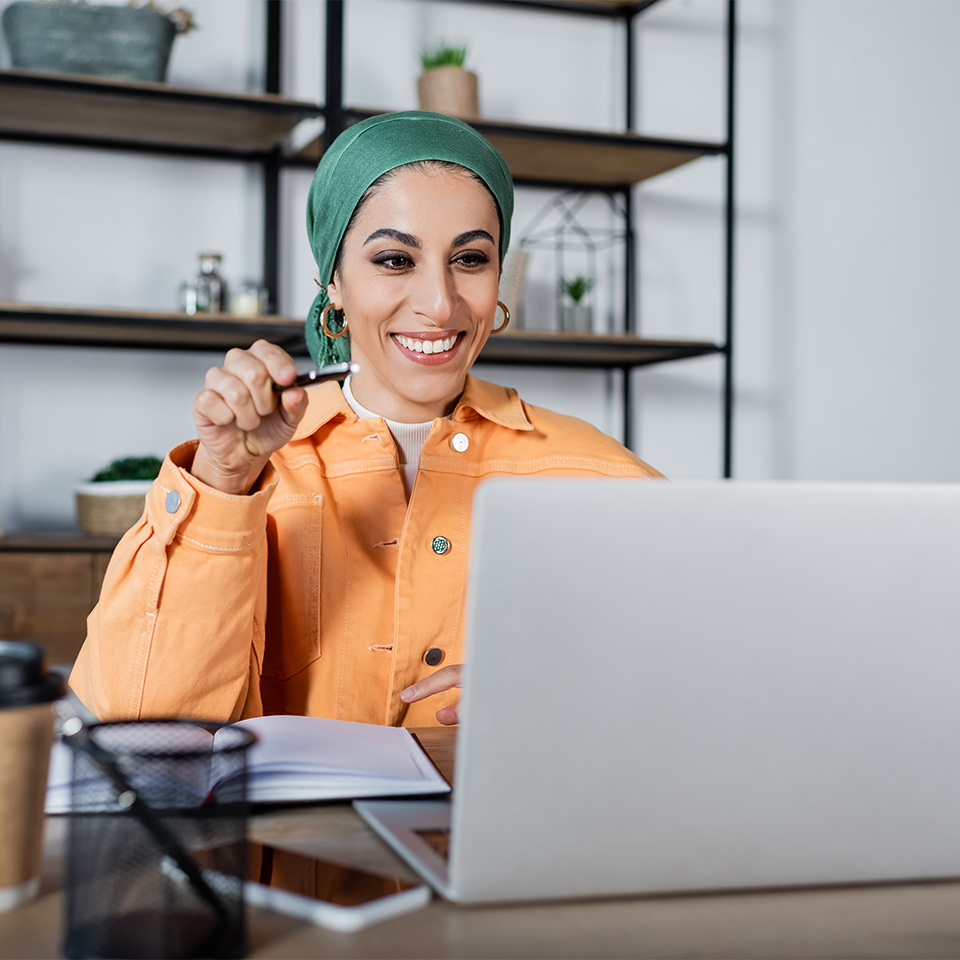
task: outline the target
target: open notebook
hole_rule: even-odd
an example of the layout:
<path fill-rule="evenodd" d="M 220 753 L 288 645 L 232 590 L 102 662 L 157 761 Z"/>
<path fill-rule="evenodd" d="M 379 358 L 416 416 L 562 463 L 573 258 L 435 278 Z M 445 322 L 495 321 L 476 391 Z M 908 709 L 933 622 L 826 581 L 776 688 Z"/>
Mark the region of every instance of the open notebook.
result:
<path fill-rule="evenodd" d="M 248 795 L 251 802 L 276 803 L 446 793 L 450 788 L 407 729 L 401 728 L 296 716 L 272 716 L 245 720 L 232 725 L 253 731 L 258 739 L 248 754 Z M 46 808 L 48 813 L 65 812 L 70 809 L 72 750 L 60 741 L 54 745 L 48 782 Z M 214 784 L 209 780 L 182 785 L 187 804 L 192 795 L 201 803 Z M 113 809 L 116 803 L 115 793 L 104 779 L 100 808 Z M 214 737 L 197 727 L 197 737 L 208 736 L 212 745 Z M 90 784 L 85 784 L 85 797 L 91 797 Z M 113 748 L 123 751 L 124 743 L 117 742 Z"/>

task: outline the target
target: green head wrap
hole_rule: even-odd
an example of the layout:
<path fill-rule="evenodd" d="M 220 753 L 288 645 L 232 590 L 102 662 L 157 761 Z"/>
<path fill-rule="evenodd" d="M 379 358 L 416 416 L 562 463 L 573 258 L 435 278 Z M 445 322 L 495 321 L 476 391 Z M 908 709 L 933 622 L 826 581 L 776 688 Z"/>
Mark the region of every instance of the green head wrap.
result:
<path fill-rule="evenodd" d="M 309 191 L 307 209 L 307 228 L 313 254 L 319 269 L 321 288 L 310 310 L 306 324 L 306 341 L 310 354 L 318 366 L 350 359 L 348 336 L 332 339 L 325 335 L 320 324 L 320 314 L 328 302 L 326 286 L 332 279 L 335 258 L 348 224 L 358 203 L 371 184 L 385 173 L 401 165 L 426 160 L 448 161 L 462 166 L 478 175 L 491 191 L 498 205 L 502 225 L 499 250 L 501 267 L 509 243 L 513 201 L 513 183 L 503 156 L 470 125 L 444 115 L 419 111 L 409 111 L 373 117 L 350 127 L 337 138 L 321 160 Z"/>

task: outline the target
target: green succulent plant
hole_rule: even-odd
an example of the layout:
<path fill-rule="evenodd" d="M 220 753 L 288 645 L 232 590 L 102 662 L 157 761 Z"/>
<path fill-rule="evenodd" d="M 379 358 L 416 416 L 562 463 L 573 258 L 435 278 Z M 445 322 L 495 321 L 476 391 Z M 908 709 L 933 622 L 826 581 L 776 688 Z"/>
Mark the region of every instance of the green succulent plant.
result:
<path fill-rule="evenodd" d="M 130 457 L 118 459 L 111 463 L 92 478 L 92 482 L 118 481 L 125 480 L 152 480 L 156 478 L 162 465 L 162 460 L 154 456 L 146 456 L 144 457 Z"/>
<path fill-rule="evenodd" d="M 438 67 L 449 66 L 463 67 L 466 59 L 467 49 L 465 45 L 456 46 L 443 43 L 436 47 L 422 50 L 420 56 L 422 68 L 425 72 Z"/>
<path fill-rule="evenodd" d="M 560 280 L 560 289 L 561 293 L 567 296 L 575 304 L 579 304 L 584 297 L 594 288 L 596 281 L 592 278 L 579 275 L 569 280 L 562 278 Z"/>

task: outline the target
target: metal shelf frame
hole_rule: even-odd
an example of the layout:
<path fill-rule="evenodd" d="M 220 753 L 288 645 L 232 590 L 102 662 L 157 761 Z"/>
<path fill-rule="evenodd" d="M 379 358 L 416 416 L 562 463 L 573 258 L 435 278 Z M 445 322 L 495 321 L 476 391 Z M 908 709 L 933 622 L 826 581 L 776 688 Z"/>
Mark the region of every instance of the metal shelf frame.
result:
<path fill-rule="evenodd" d="M 679 354 L 672 359 L 716 353 L 723 355 L 723 432 L 722 451 L 723 477 L 733 476 L 734 369 L 733 365 L 734 309 L 735 179 L 734 168 L 737 16 L 736 0 L 727 0 L 726 47 L 726 140 L 720 144 L 646 139 L 650 143 L 703 154 L 722 155 L 727 159 L 724 206 L 724 238 L 723 343 L 698 353 Z M 625 72 L 625 131 L 632 134 L 636 129 L 635 79 L 636 75 L 635 18 L 659 0 L 630 0 L 593 3 L 563 2 L 556 0 L 434 0 L 478 5 L 495 3 L 499 8 L 514 7 L 567 16 L 572 15 L 613 19 L 623 24 Z M 326 61 L 327 116 L 324 137 L 324 150 L 350 124 L 370 114 L 343 105 L 344 0 L 327 0 Z M 619 185 L 595 184 L 593 189 L 614 191 L 622 194 L 626 223 L 626 261 L 624 301 L 626 303 L 626 333 L 638 336 L 639 328 L 636 305 L 636 229 L 631 182 Z M 642 364 L 626 359 L 616 367 L 622 371 L 622 414 L 625 446 L 635 441 L 631 371 Z M 609 142 L 609 135 L 576 131 L 531 131 L 531 135 L 550 136 L 562 140 Z M 514 127 L 482 119 L 472 124 L 487 136 L 513 131 Z M 562 188 L 573 185 L 518 179 L 514 182 Z M 579 367 L 595 366 L 585 357 Z"/>

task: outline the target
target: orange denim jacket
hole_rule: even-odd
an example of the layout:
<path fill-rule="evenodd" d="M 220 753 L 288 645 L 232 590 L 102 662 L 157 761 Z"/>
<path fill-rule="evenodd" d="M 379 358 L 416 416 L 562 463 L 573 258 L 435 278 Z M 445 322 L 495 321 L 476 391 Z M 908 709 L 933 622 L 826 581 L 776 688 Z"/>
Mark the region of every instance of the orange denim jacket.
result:
<path fill-rule="evenodd" d="M 334 382 L 311 389 L 308 409 L 291 441 L 273 456 L 254 493 L 233 497 L 206 486 L 189 473 L 197 440 L 172 450 L 147 497 L 144 515 L 115 548 L 70 684 L 84 704 L 102 719 L 190 716 L 226 721 L 263 714 L 290 713 L 384 724 L 436 725 L 435 711 L 458 698 L 458 690 L 407 705 L 398 698 L 403 689 L 440 667 L 464 661 L 463 623 L 472 494 L 479 482 L 493 475 L 601 475 L 615 477 L 661 476 L 615 441 L 582 421 L 525 404 L 512 390 L 470 378 L 451 418 L 436 420 L 422 450 L 415 484 L 407 503 L 395 443 L 381 418 L 358 419 Z M 429 667 L 424 660 L 427 650 L 440 650 L 443 660 Z"/>

